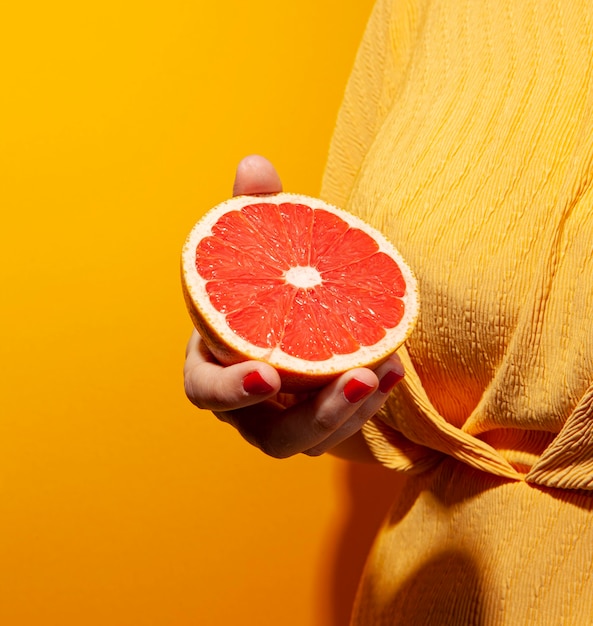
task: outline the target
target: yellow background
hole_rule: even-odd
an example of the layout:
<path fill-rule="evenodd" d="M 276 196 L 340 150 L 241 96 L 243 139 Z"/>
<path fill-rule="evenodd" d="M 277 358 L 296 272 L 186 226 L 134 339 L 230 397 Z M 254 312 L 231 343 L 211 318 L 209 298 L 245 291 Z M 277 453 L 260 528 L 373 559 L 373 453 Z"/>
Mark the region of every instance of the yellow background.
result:
<path fill-rule="evenodd" d="M 234 624 L 338 626 L 344 624 L 361 561 L 384 504 L 369 488 L 369 481 L 384 482 L 384 474 L 374 468 L 353 468 L 329 458 L 274 461 L 243 443 L 233 430 L 189 405 L 182 391 L 183 350 L 191 328 L 179 288 L 178 263 L 183 238 L 204 210 L 229 196 L 236 163 L 243 155 L 257 151 L 276 163 L 287 190 L 317 195 L 334 118 L 372 1 L 313 0 L 210 3 L 181 1 L 24 2 L 5 3 L 0 12 L 1 95 L 0 100 L 1 303 L 0 454 L 0 623 L 7 626 L 169 626 Z"/>

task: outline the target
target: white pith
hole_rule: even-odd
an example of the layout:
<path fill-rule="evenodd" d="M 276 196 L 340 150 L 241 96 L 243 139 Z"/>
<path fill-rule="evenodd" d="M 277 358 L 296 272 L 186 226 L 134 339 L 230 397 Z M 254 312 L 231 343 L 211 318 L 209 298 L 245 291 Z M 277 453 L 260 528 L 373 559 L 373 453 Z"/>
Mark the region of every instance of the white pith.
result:
<path fill-rule="evenodd" d="M 311 288 L 322 283 L 321 275 L 316 268 L 309 266 L 293 266 L 285 274 L 284 279 L 290 284 L 296 287 L 306 289 Z"/>
<path fill-rule="evenodd" d="M 320 200 L 297 194 L 281 193 L 268 196 L 239 196 L 226 201 L 212 209 L 195 225 L 186 240 L 182 254 L 182 270 L 188 292 L 199 313 L 216 331 L 222 342 L 247 358 L 263 360 L 278 368 L 310 375 L 339 372 L 376 362 L 394 352 L 406 339 L 415 322 L 418 312 L 417 284 L 414 276 L 397 250 L 381 233 L 352 214 L 325 203 Z M 212 227 L 222 215 L 232 210 L 239 210 L 245 206 L 256 203 L 267 203 L 280 204 L 286 202 L 304 204 L 314 209 L 325 209 L 337 215 L 352 227 L 365 231 L 375 239 L 381 251 L 393 258 L 401 269 L 407 288 L 403 299 L 405 306 L 404 317 L 394 329 L 386 329 L 386 335 L 373 346 L 362 346 L 355 353 L 336 355 L 322 361 L 309 361 L 289 355 L 277 347 L 270 349 L 256 346 L 238 336 L 226 323 L 226 316 L 215 309 L 209 299 L 206 289 L 206 281 L 198 273 L 195 267 L 195 254 L 198 243 L 204 238 L 212 234 Z M 299 287 L 308 288 L 320 283 L 322 278 L 314 267 L 300 266 L 286 272 L 285 279 Z"/>

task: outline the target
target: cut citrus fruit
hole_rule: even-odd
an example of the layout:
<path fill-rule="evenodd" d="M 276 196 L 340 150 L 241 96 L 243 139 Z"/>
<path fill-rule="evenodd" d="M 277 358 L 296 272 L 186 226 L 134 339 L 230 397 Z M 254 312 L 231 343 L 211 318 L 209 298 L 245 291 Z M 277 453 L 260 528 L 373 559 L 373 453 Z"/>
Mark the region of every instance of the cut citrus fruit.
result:
<path fill-rule="evenodd" d="M 185 299 L 193 323 L 216 358 L 226 365 L 250 359 L 266 361 L 279 370 L 284 391 L 318 388 L 348 369 L 379 365 L 404 342 L 414 325 L 418 312 L 417 281 L 399 253 L 382 234 L 353 215 L 317 199 L 295 194 L 280 193 L 267 196 L 239 196 L 222 203 L 208 212 L 191 230 L 182 252 L 182 281 Z"/>

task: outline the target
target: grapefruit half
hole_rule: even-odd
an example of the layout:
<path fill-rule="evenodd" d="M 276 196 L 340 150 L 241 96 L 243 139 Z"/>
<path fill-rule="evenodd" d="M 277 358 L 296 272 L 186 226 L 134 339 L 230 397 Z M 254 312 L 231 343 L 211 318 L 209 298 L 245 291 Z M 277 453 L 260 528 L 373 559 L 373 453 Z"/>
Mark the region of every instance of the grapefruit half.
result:
<path fill-rule="evenodd" d="M 297 194 L 279 193 L 265 196 L 238 196 L 220 204 L 205 214 L 189 233 L 182 252 L 182 283 L 185 300 L 193 323 L 214 356 L 225 365 L 253 359 L 265 361 L 279 370 L 285 392 L 319 388 L 345 371 L 357 367 L 374 367 L 383 361 L 403 343 L 413 328 L 418 312 L 417 284 L 412 272 L 393 245 L 378 231 L 353 215 L 317 199 Z"/>

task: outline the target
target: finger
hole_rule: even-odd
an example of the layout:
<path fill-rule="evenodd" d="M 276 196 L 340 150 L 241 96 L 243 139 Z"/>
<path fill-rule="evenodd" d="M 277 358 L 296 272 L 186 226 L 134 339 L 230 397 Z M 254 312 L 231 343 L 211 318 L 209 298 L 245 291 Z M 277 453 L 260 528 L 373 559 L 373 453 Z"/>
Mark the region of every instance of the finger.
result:
<path fill-rule="evenodd" d="M 263 362 L 255 361 L 248 361 L 225 367 L 219 364 L 209 352 L 198 334 L 194 332 L 188 344 L 184 375 L 185 389 L 188 399 L 199 408 L 220 412 L 225 412 L 252 405 L 276 394 L 280 388 L 280 378 L 276 370 Z"/>
<path fill-rule="evenodd" d="M 233 188 L 233 195 L 252 195 L 277 193 L 282 191 L 282 184 L 280 178 L 273 165 L 268 160 L 261 156 L 257 155 L 251 155 L 242 159 L 238 165 Z"/>
<path fill-rule="evenodd" d="M 404 378 L 404 369 L 399 357 L 393 356 L 374 371 L 379 380 L 378 388 L 361 402 L 355 412 L 333 433 L 317 445 L 303 452 L 310 456 L 317 456 L 330 450 L 351 437 L 363 427 L 366 422 L 380 410 L 394 387 Z"/>
<path fill-rule="evenodd" d="M 300 403 L 287 408 L 276 406 L 268 403 L 243 409 L 229 414 L 230 421 L 239 431 L 246 440 L 260 448 L 268 455 L 277 458 L 285 458 L 316 447 L 322 447 L 324 441 L 330 437 L 348 420 L 353 416 L 365 398 L 372 394 L 379 387 L 379 381 L 375 373 L 368 369 L 356 369 L 345 374 L 315 395 Z"/>

